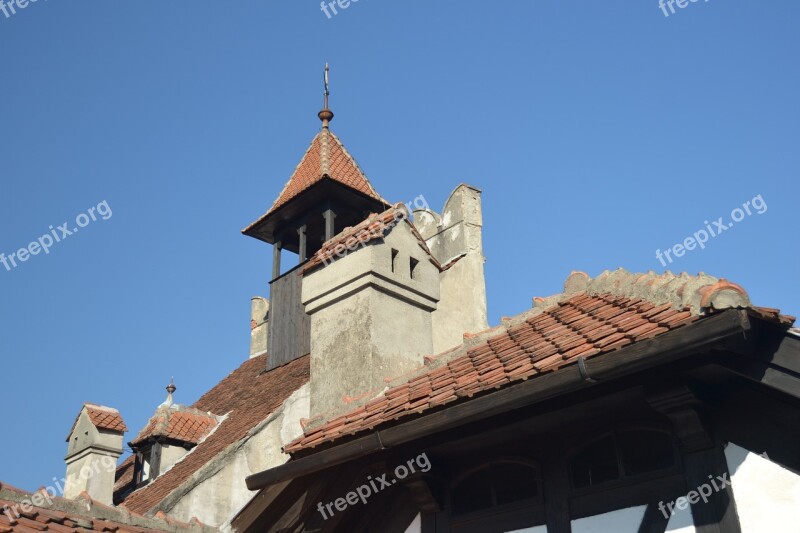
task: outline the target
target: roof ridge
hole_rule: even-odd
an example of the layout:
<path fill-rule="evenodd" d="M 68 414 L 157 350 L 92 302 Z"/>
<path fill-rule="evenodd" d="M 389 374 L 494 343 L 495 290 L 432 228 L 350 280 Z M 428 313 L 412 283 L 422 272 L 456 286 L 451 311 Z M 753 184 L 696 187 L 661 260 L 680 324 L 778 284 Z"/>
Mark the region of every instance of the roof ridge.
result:
<path fill-rule="evenodd" d="M 761 309 L 761 314 L 786 325 L 792 317 L 781 316 L 777 311 L 753 307 L 745 290 L 737 284 L 701 273 L 696 276 L 681 274 L 632 273 L 620 268 L 614 271 L 606 270 L 592 280 L 585 272 L 573 271 L 565 282 L 563 292 L 547 298 L 534 298 L 534 307 L 514 317 L 502 319 L 502 324 L 475 334 L 465 334 L 463 343 L 437 355 L 423 357 L 424 364 L 400 376 L 387 380 L 388 386 L 382 391 L 369 391 L 358 398 L 352 410 L 317 417 L 303 424 L 304 435 L 288 444 L 285 449 L 291 453 L 351 434 L 383 422 L 372 412 L 388 402 L 395 402 L 403 387 L 451 363 L 469 359 L 463 366 L 476 363 L 470 359 L 494 352 L 495 356 L 508 350 L 507 343 L 517 344 L 526 356 L 512 362 L 505 360 L 499 368 L 475 378 L 475 383 L 464 385 L 452 396 L 440 391 L 435 402 L 431 399 L 431 407 L 503 385 L 511 380 L 528 379 L 528 373 L 546 372 L 574 362 L 575 356 L 589 357 L 664 333 L 720 310 L 734 308 Z M 402 403 L 387 410 L 392 419 L 425 409 L 424 405 L 410 411 L 402 412 Z M 517 335 L 524 323 L 533 329 L 523 341 Z M 505 364 L 511 366 L 510 377 L 504 377 L 501 371 Z M 349 426 L 338 435 L 332 430 L 345 425 Z M 362 427 L 358 427 L 359 420 L 370 420 Z M 329 426 L 333 435 L 324 435 Z M 358 418 L 363 411 L 368 418 Z"/>
<path fill-rule="evenodd" d="M 84 402 L 76 417 L 66 438 L 66 442 L 69 442 L 71 436 L 76 427 L 81 416 L 86 409 L 87 415 L 91 424 L 98 429 L 104 429 L 124 434 L 128 429 L 121 414 L 117 409 L 88 402 Z M 116 415 L 116 419 L 118 420 L 118 424 L 112 425 L 114 426 L 98 424 L 93 417 L 92 411 L 101 411 L 110 415 Z"/>
<path fill-rule="evenodd" d="M 84 402 L 84 406 L 93 408 L 95 409 L 107 411 L 115 413 L 121 413 L 118 409 L 102 405 L 96 404 L 94 404 L 90 402 Z"/>
<path fill-rule="evenodd" d="M 186 442 L 191 442 L 197 445 L 208 434 L 201 435 L 197 442 L 188 439 L 189 435 L 184 435 L 178 436 L 170 434 L 170 425 L 175 415 L 186 415 L 204 419 L 213 424 L 210 432 L 213 432 L 214 428 L 218 427 L 225 418 L 225 416 L 219 416 L 193 407 L 180 404 L 175 404 L 170 406 L 163 405 L 158 407 L 153 415 L 148 421 L 146 425 L 131 443 L 134 446 L 140 443 L 147 438 L 155 436 L 166 436 L 174 438 L 187 437 Z"/>
<path fill-rule="evenodd" d="M 79 531 L 93 531 L 95 526 L 93 522 L 98 521 L 110 522 L 126 527 L 146 528 L 153 531 L 175 533 L 185 531 L 214 531 L 214 529 L 203 525 L 197 521 L 186 523 L 171 519 L 167 520 L 157 517 L 148 517 L 131 511 L 123 506 L 116 507 L 106 505 L 94 500 L 84 492 L 76 499 L 68 499 L 54 495 L 45 489 L 40 489 L 35 492 L 23 491 L 0 482 L 0 500 L 33 508 L 32 513 L 55 517 L 63 515 L 63 519 L 78 523 Z M 38 505 L 32 504 L 32 498 L 38 494 L 48 505 Z M 82 522 L 91 522 L 91 526 L 80 525 Z M 20 513 L 26 515 L 24 509 Z"/>
<path fill-rule="evenodd" d="M 317 139 L 323 134 L 321 129 L 314 137 L 298 163 L 295 167 L 290 176 L 283 187 L 270 208 L 267 212 L 268 214 L 275 210 L 282 198 L 284 194 L 289 188 L 303 164 L 311 152 Z M 258 221 L 252 224 L 246 229 L 255 225 Z"/>
<path fill-rule="evenodd" d="M 443 266 L 435 256 L 414 224 L 409 220 L 410 214 L 405 204 L 399 202 L 380 213 L 370 213 L 365 219 L 353 226 L 347 227 L 323 243 L 322 247 L 310 257 L 308 261 L 303 267 L 303 273 L 307 273 L 322 265 L 328 265 L 336 255 L 342 256 L 335 250 L 342 246 L 342 253 L 367 244 L 373 240 L 385 237 L 390 232 L 401 222 L 406 223 L 421 249 L 425 252 L 431 262 L 440 272 L 446 270 L 466 255 L 465 251 L 450 260 L 448 264 Z M 355 239 L 356 245 L 348 245 L 344 243 Z"/>
<path fill-rule="evenodd" d="M 386 204 L 392 205 L 380 195 L 374 187 L 369 179 L 354 157 L 349 152 L 339 137 L 332 131 L 328 128 L 327 132 L 339 146 L 345 155 L 365 181 L 369 189 L 375 196 Z M 328 150 L 331 148 L 328 145 Z M 331 155 L 328 152 L 328 157 Z"/>
<path fill-rule="evenodd" d="M 581 271 L 573 271 L 565 282 L 565 294 L 570 295 L 582 290 L 592 295 L 608 292 L 615 295 L 646 300 L 658 305 L 669 303 L 675 309 L 689 308 L 693 314 L 702 315 L 721 309 L 732 308 L 745 308 L 753 306 L 744 288 L 723 278 L 718 278 L 701 272 L 696 275 L 691 275 L 685 272 L 676 275 L 668 270 L 661 275 L 651 270 L 646 273 L 633 273 L 621 268 L 612 271 L 606 270 L 593 279 Z"/>
<path fill-rule="evenodd" d="M 341 141 L 328 127 L 323 127 L 314 137 L 270 208 L 254 222 L 241 231 L 246 234 L 270 217 L 269 216 L 308 189 L 327 178 L 384 204 L 390 205 L 376 190 L 360 166 Z"/>
<path fill-rule="evenodd" d="M 121 466 L 128 465 L 125 470 L 118 469 L 118 478 L 115 484 L 115 495 L 132 509 L 144 514 L 154 511 L 167 497 L 186 483 L 196 474 L 213 462 L 230 447 L 249 437 L 249 432 L 282 407 L 284 401 L 307 383 L 309 378 L 309 358 L 307 355 L 270 371 L 264 371 L 266 356 L 260 356 L 244 361 L 194 403 L 193 407 L 202 411 L 213 409 L 226 412 L 225 420 L 199 444 L 194 452 L 186 455 L 184 459 L 146 485 L 131 493 L 124 492 L 132 486 L 131 461 L 130 456 Z M 269 390 L 271 394 L 264 394 L 263 390 Z"/>

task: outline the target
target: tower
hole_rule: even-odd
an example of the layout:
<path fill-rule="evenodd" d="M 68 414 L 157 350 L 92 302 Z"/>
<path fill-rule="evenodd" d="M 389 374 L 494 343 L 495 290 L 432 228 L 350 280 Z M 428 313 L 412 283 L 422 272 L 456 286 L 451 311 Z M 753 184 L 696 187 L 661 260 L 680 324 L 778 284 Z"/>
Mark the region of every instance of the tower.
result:
<path fill-rule="evenodd" d="M 329 127 L 334 115 L 328 106 L 328 68 L 326 64 L 324 108 L 317 114 L 323 125 L 268 212 L 243 230 L 244 234 L 273 245 L 272 280 L 270 284 L 268 339 L 269 368 L 274 368 L 310 352 L 309 320 L 300 301 L 302 274 L 295 268 L 282 273 L 281 264 L 282 251 L 298 254 L 300 265 L 319 250 L 324 243 L 347 227 L 354 226 L 364 220 L 369 214 L 383 211 L 390 206 L 375 190 L 356 162 Z"/>

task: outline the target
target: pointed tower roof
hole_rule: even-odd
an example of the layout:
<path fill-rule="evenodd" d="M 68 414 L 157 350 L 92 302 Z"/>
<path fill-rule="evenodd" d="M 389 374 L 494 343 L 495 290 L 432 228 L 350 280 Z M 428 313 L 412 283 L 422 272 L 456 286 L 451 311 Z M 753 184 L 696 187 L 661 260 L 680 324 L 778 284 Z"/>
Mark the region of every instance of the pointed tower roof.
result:
<path fill-rule="evenodd" d="M 355 160 L 346 149 L 339 138 L 331 131 L 328 126 L 324 126 L 315 137 L 305 154 L 269 211 L 262 219 L 272 213 L 315 184 L 327 178 L 360 192 L 376 200 L 388 204 L 375 190 Z"/>
<path fill-rule="evenodd" d="M 244 234 L 272 244 L 280 239 L 281 230 L 294 220 L 301 219 L 314 208 L 326 203 L 349 206 L 353 211 L 367 215 L 372 212 L 381 212 L 391 206 L 374 188 L 351 154 L 346 149 L 341 141 L 330 129 L 329 125 L 334 115 L 327 107 L 327 94 L 325 107 L 318 115 L 323 125 L 270 209 L 262 216 L 243 230 Z M 292 250 L 292 244 L 284 242 L 284 248 Z M 357 223 L 364 218 L 357 218 Z"/>

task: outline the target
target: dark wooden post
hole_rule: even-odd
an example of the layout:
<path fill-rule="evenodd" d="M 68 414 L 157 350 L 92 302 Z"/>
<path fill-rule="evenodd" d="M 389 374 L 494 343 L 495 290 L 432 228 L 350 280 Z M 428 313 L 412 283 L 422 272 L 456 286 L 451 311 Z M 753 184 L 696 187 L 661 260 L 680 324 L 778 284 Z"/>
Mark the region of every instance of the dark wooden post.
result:
<path fill-rule="evenodd" d="M 329 208 L 330 209 L 325 210 L 323 214 L 325 221 L 325 241 L 330 240 L 334 235 L 334 221 L 336 216 L 333 210 Z"/>
<path fill-rule="evenodd" d="M 554 440 L 542 460 L 542 476 L 544 489 L 546 521 L 548 533 L 571 533 L 571 521 L 569 511 L 569 480 L 563 444 L 560 437 Z"/>
<path fill-rule="evenodd" d="M 307 225 L 304 224 L 297 230 L 299 239 L 299 247 L 298 252 L 299 256 L 299 260 L 302 264 L 307 258 L 307 239 L 306 235 Z"/>
<path fill-rule="evenodd" d="M 700 403 L 690 389 L 683 384 L 669 388 L 648 393 L 648 401 L 653 408 L 667 416 L 672 421 L 682 452 L 688 493 L 677 500 L 687 500 L 687 495 L 692 494 L 696 502 L 690 504 L 696 533 L 741 533 L 732 487 L 728 484 L 718 480 L 717 476 L 730 480 L 728 469 L 721 443 L 717 441 L 701 415 Z M 705 502 L 696 495 L 704 485 L 709 485 L 708 490 L 713 489 Z"/>
<path fill-rule="evenodd" d="M 160 475 L 160 467 L 162 451 L 162 446 L 160 442 L 157 441 L 152 444 L 152 448 L 150 460 L 150 475 L 149 479 L 153 480 Z"/>
<path fill-rule="evenodd" d="M 282 242 L 277 240 L 273 246 L 273 266 L 272 279 L 276 279 L 280 276 L 281 260 L 281 254 Z"/>

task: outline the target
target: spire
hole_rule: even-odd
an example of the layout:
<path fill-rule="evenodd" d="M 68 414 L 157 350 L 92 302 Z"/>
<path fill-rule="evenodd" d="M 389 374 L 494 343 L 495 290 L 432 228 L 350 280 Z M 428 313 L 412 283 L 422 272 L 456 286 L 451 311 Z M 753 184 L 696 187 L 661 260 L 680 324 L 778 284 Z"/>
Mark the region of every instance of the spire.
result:
<path fill-rule="evenodd" d="M 326 63 L 324 71 L 324 105 L 322 110 L 318 114 L 318 116 L 322 122 L 324 130 L 328 128 L 330 122 L 334 116 L 333 112 L 329 108 L 329 65 Z"/>
<path fill-rule="evenodd" d="M 172 407 L 174 404 L 173 395 L 177 389 L 174 383 L 174 378 L 171 378 L 170 383 L 166 388 L 168 395 L 167 400 L 159 407 Z"/>
<path fill-rule="evenodd" d="M 320 245 L 325 234 L 304 234 L 302 240 L 299 232 L 315 214 L 319 216 L 334 205 L 338 206 L 335 216 L 337 225 L 343 227 L 351 226 L 362 222 L 366 213 L 382 212 L 391 205 L 373 187 L 350 153 L 346 150 L 340 139 L 330 130 L 330 122 L 335 114 L 329 109 L 329 65 L 325 64 L 324 73 L 324 92 L 323 109 L 317 114 L 323 125 L 269 210 L 257 220 L 242 230 L 244 234 L 271 244 L 279 244 L 280 249 L 299 253 L 302 241 L 314 244 L 305 250 L 313 254 Z M 319 228 L 314 222 L 302 231 L 316 232 Z M 326 230 L 332 225 L 327 218 L 321 227 Z"/>

